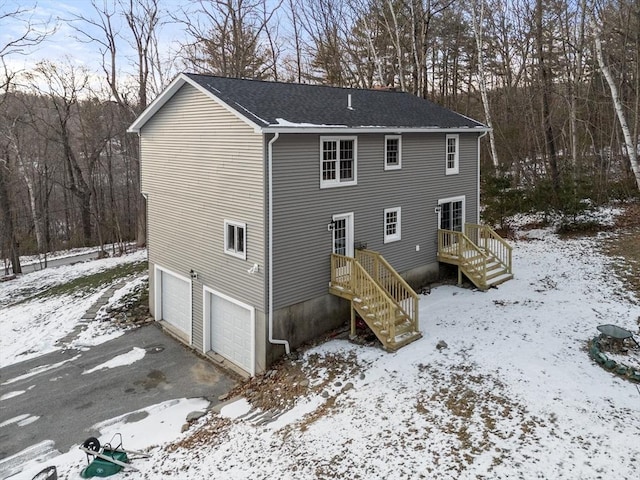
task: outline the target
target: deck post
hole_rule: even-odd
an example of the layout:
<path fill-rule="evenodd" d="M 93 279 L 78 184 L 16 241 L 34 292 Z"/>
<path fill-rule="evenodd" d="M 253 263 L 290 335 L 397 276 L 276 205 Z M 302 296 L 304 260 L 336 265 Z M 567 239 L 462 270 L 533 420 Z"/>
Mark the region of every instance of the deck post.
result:
<path fill-rule="evenodd" d="M 460 265 L 458 265 L 458 286 L 461 286 L 462 284 L 462 271 Z"/>
<path fill-rule="evenodd" d="M 351 313 L 350 328 L 350 339 L 354 339 L 356 336 L 356 325 L 355 314 L 355 310 L 353 306 L 353 303 L 351 301 L 350 315 Z"/>

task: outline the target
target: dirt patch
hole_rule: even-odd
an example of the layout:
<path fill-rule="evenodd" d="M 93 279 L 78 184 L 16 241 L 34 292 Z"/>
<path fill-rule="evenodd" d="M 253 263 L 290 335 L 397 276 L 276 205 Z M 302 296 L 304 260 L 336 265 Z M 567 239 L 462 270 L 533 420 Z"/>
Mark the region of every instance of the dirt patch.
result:
<path fill-rule="evenodd" d="M 615 233 L 607 237 L 602 246 L 605 253 L 612 258 L 613 273 L 619 277 L 629 288 L 629 290 L 635 294 L 635 298 L 629 298 L 638 302 L 640 298 L 640 203 L 634 203 L 626 206 L 623 213 L 617 217 L 615 227 Z"/>
<path fill-rule="evenodd" d="M 351 377 L 357 374 L 361 369 L 354 352 L 347 355 L 329 354 L 322 355 L 316 354 L 309 355 L 306 359 L 290 358 L 281 360 L 265 373 L 250 379 L 230 392 L 229 397 L 242 396 L 253 406 L 265 410 L 285 410 L 291 408 L 299 397 L 312 393 L 322 393 L 327 387 L 340 379 Z"/>
<path fill-rule="evenodd" d="M 420 372 L 437 388 L 430 395 L 425 392 L 419 395 L 416 400 L 416 411 L 438 430 L 453 436 L 457 440 L 456 447 L 450 449 L 448 453 L 449 458 L 456 457 L 457 473 L 462 474 L 478 455 L 487 454 L 492 456 L 492 466 L 501 465 L 510 455 L 509 451 L 496 448 L 496 443 L 506 440 L 516 445 L 536 441 L 537 428 L 544 425 L 545 421 L 530 414 L 524 405 L 502 394 L 506 389 L 505 385 L 494 376 L 477 374 L 475 366 L 470 364 L 463 364 L 454 372 L 428 365 L 420 365 Z"/>
<path fill-rule="evenodd" d="M 640 228 L 640 199 L 639 201 L 626 205 L 623 213 L 616 218 L 615 226 L 620 229 L 635 228 Z"/>

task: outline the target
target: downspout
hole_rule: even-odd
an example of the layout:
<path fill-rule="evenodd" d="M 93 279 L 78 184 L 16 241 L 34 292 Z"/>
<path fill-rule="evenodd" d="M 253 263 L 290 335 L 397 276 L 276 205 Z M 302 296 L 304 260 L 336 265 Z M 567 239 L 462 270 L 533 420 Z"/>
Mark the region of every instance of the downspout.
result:
<path fill-rule="evenodd" d="M 480 212 L 481 208 L 480 201 L 480 148 L 480 142 L 481 138 L 482 138 L 488 134 L 488 130 L 482 133 L 482 134 L 478 136 L 477 151 L 477 163 L 478 167 L 477 182 L 477 219 L 476 223 L 480 225 Z"/>
<path fill-rule="evenodd" d="M 279 132 L 276 132 L 274 136 L 268 143 L 268 169 L 267 173 L 268 179 L 268 215 L 269 219 L 268 224 L 268 336 L 268 340 L 271 344 L 278 345 L 284 345 L 286 354 L 290 355 L 290 346 L 287 340 L 273 338 L 273 196 L 272 192 L 273 188 L 272 174 L 273 150 L 273 144 L 279 139 Z"/>

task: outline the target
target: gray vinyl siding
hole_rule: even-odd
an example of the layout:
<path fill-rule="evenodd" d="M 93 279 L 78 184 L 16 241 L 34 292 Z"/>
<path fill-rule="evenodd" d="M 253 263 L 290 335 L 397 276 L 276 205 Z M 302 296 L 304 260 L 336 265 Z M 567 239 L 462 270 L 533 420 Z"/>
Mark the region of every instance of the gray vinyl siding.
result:
<path fill-rule="evenodd" d="M 320 189 L 320 135 L 281 135 L 274 145 L 274 308 L 280 308 L 326 294 L 330 277 L 330 258 L 332 235 L 326 227 L 334 214 L 354 212 L 354 239 L 356 244 L 365 243 L 369 249 L 379 251 L 400 273 L 436 262 L 437 238 L 437 212 L 438 199 L 465 195 L 465 222 L 476 222 L 478 210 L 477 201 L 478 176 L 477 133 L 460 134 L 459 171 L 457 175 L 445 175 L 445 133 L 421 134 L 402 134 L 402 169 L 384 171 L 384 135 L 373 134 L 359 135 L 357 149 L 357 186 Z M 401 240 L 384 245 L 384 208 L 401 207 Z"/>
<path fill-rule="evenodd" d="M 203 321 L 202 290 L 204 285 L 264 311 L 264 239 L 265 235 L 264 214 L 264 155 L 262 135 L 256 134 L 252 128 L 192 86 L 185 85 L 145 124 L 141 131 L 142 179 L 142 192 L 148 195 L 148 246 L 150 264 L 164 267 L 188 278 L 192 268 L 199 276 L 193 283 L 193 345 L 202 349 Z M 246 222 L 246 261 L 224 253 L 224 220 Z M 246 271 L 255 263 L 260 264 L 260 273 L 251 275 Z"/>

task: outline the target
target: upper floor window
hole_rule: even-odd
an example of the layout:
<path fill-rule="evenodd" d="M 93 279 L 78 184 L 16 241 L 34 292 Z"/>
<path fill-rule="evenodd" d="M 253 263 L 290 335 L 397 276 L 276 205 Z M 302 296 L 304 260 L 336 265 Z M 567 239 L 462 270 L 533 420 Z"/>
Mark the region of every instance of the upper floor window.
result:
<path fill-rule="evenodd" d="M 395 208 L 384 209 L 384 243 L 387 243 L 400 240 L 401 238 L 401 210 L 400 206 Z"/>
<path fill-rule="evenodd" d="M 459 135 L 455 134 L 446 135 L 446 175 L 457 174 L 459 173 Z"/>
<path fill-rule="evenodd" d="M 385 138 L 385 170 L 401 169 L 401 135 L 386 135 Z"/>
<path fill-rule="evenodd" d="M 238 222 L 230 221 L 225 220 L 224 224 L 225 232 L 224 244 L 225 246 L 225 253 L 241 258 L 246 260 L 246 224 Z"/>
<path fill-rule="evenodd" d="M 321 159 L 320 172 L 321 176 L 320 187 L 323 188 L 337 186 L 355 185 L 357 182 L 356 172 L 357 168 L 357 141 L 355 137 L 321 137 L 320 141 L 321 147 Z"/>

